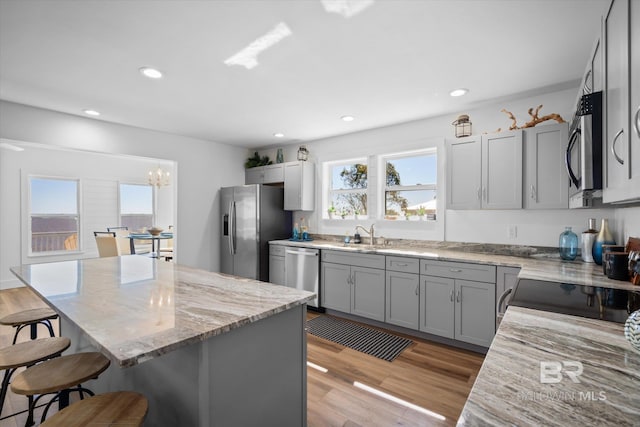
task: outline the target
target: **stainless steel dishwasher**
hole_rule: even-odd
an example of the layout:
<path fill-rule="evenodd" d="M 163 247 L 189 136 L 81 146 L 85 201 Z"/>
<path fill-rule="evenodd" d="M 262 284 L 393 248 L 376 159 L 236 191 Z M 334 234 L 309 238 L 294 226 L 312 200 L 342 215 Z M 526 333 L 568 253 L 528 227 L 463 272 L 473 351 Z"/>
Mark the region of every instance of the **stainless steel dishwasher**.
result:
<path fill-rule="evenodd" d="M 285 254 L 285 286 L 316 293 L 316 298 L 308 302 L 308 305 L 315 308 L 320 308 L 319 268 L 319 250 L 315 249 L 287 247 Z"/>

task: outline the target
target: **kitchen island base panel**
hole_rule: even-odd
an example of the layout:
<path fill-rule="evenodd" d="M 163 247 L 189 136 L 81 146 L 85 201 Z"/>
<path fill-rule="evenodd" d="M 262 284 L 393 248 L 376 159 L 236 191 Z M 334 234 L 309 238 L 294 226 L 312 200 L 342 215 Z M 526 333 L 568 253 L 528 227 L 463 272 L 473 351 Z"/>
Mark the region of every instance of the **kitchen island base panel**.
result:
<path fill-rule="evenodd" d="M 144 425 L 163 426 L 187 425 L 192 426 L 259 426 L 272 425 L 297 427 L 306 425 L 306 335 L 304 327 L 306 318 L 306 305 L 299 305 L 278 314 L 210 338 L 198 344 L 185 346 L 128 368 L 120 368 L 115 364 L 90 384 L 95 393 L 123 390 L 136 391 L 146 396 L 150 408 Z M 82 330 L 61 317 L 61 333 L 73 341 L 69 352 L 92 351 L 96 350 Z"/>

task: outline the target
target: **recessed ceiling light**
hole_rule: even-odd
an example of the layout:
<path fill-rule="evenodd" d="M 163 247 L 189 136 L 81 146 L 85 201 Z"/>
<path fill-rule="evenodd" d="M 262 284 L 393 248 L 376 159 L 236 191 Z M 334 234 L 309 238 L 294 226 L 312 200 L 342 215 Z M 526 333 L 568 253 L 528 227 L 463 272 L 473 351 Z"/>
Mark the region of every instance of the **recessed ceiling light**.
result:
<path fill-rule="evenodd" d="M 87 109 L 83 110 L 84 113 L 91 116 L 98 116 L 101 114 L 98 111 L 90 109 Z"/>
<path fill-rule="evenodd" d="M 163 74 L 159 70 L 149 67 L 143 67 L 139 69 L 140 73 L 149 78 L 153 79 L 157 79 L 162 78 Z"/>
<path fill-rule="evenodd" d="M 284 135 L 283 133 L 274 133 L 273 136 L 277 138 L 281 138 L 285 136 Z"/>
<path fill-rule="evenodd" d="M 346 116 L 342 116 L 341 119 L 346 122 L 349 122 L 354 120 L 355 118 L 353 116 L 345 115 Z"/>
<path fill-rule="evenodd" d="M 449 94 L 453 97 L 457 97 L 462 96 L 468 93 L 469 91 L 468 89 L 464 88 L 453 89 Z"/>

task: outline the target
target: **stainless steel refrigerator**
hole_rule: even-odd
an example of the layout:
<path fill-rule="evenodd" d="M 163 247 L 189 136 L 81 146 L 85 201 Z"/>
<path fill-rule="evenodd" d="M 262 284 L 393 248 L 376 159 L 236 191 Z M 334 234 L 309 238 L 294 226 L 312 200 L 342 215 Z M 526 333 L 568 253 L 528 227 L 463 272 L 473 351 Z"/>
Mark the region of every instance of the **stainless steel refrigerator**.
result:
<path fill-rule="evenodd" d="M 265 281 L 269 281 L 269 252 L 268 241 L 291 237 L 291 212 L 284 211 L 284 195 L 283 188 L 255 184 L 241 186 L 221 188 L 220 194 L 221 206 L 221 223 L 222 229 L 220 244 L 221 261 L 220 272 Z"/>

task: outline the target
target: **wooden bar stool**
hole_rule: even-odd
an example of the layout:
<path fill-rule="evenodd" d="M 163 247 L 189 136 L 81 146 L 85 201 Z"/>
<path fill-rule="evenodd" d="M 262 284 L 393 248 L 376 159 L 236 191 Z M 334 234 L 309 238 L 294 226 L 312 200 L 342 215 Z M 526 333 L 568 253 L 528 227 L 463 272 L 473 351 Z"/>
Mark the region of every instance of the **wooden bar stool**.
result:
<path fill-rule="evenodd" d="M 146 416 L 148 409 L 148 400 L 141 394 L 129 391 L 118 391 L 97 395 L 74 403 L 58 412 L 42 423 L 40 427 L 83 427 L 88 425 L 109 426 L 123 426 L 132 427 L 141 426 Z"/>
<path fill-rule="evenodd" d="M 21 367 L 29 367 L 39 362 L 59 356 L 65 350 L 70 346 L 70 340 L 65 337 L 54 337 L 50 338 L 44 338 L 17 344 L 0 349 L 0 369 L 5 370 L 5 372 L 0 393 L 0 414 L 1 414 L 3 406 L 9 386 L 10 378 L 16 370 Z"/>
<path fill-rule="evenodd" d="M 13 341 L 15 345 L 19 332 L 25 327 L 29 326 L 31 331 L 31 339 L 34 340 L 37 338 L 37 324 L 44 324 L 48 329 L 51 337 L 55 336 L 50 320 L 55 319 L 58 317 L 56 312 L 49 308 L 37 308 L 14 313 L 6 316 L 0 319 L 0 324 L 15 327 L 16 330 Z"/>
<path fill-rule="evenodd" d="M 29 414 L 26 425 L 30 426 L 34 424 L 34 410 L 40 398 L 48 394 L 56 394 L 46 405 L 42 415 L 41 422 L 43 422 L 51 405 L 57 400 L 60 410 L 69 405 L 69 394 L 74 391 L 80 392 L 80 399 L 84 399 L 84 392 L 93 397 L 94 392 L 80 385 L 85 381 L 96 378 L 109 367 L 110 360 L 98 352 L 86 352 L 68 355 L 48 360 L 27 369 L 16 376 L 11 384 L 11 389 L 14 393 L 28 396 L 32 398 L 37 395 L 35 399 L 30 400 Z"/>

